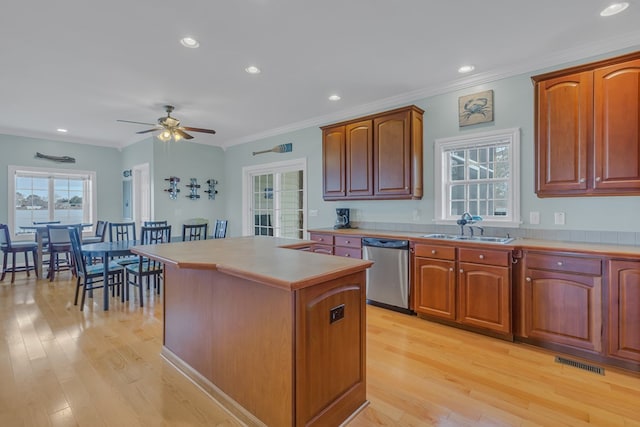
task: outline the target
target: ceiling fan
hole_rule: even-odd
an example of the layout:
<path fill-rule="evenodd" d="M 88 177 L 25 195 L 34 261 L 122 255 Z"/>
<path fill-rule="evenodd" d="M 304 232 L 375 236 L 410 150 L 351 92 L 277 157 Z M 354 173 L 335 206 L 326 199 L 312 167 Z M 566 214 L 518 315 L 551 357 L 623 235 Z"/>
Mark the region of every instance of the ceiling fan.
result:
<path fill-rule="evenodd" d="M 120 122 L 139 124 L 154 126 L 154 128 L 136 132 L 137 134 L 141 134 L 158 131 L 161 131 L 158 137 L 161 140 L 166 142 L 172 140 L 177 141 L 181 139 L 193 139 L 194 137 L 186 132 L 185 131 L 215 134 L 216 130 L 183 126 L 179 126 L 181 121 L 170 115 L 174 110 L 174 106 L 168 105 L 164 106 L 167 116 L 158 118 L 156 124 L 125 120 L 116 120 Z"/>

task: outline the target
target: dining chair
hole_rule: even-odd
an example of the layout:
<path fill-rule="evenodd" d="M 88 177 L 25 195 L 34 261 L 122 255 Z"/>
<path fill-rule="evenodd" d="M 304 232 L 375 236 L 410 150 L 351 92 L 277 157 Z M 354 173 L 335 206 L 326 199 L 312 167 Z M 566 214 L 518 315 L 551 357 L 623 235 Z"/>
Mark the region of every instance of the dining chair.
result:
<path fill-rule="evenodd" d="M 96 224 L 94 236 L 82 238 L 82 242 L 83 244 L 104 242 L 105 237 L 106 233 L 106 229 L 108 224 L 108 221 L 98 220 Z"/>
<path fill-rule="evenodd" d="M 136 226 L 135 222 L 121 222 L 119 223 L 108 223 L 109 233 L 110 242 L 129 241 L 136 241 Z M 138 259 L 136 255 L 121 257 L 115 259 L 122 266 L 130 264 L 137 263 Z"/>
<path fill-rule="evenodd" d="M 128 264 L 125 266 L 126 272 L 126 287 L 125 291 L 126 299 L 129 300 L 129 285 L 139 288 L 140 307 L 144 306 L 143 280 L 146 276 L 147 282 L 147 288 L 150 289 L 150 279 L 153 278 L 153 283 L 157 293 L 160 294 L 160 286 L 159 282 L 163 272 L 163 264 L 159 262 L 143 256 L 139 256 L 137 263 Z M 171 225 L 166 226 L 146 227 L 141 227 L 141 244 L 148 245 L 167 243 L 171 242 Z"/>
<path fill-rule="evenodd" d="M 49 268 L 48 277 L 50 281 L 54 280 L 56 271 L 70 270 L 75 274 L 73 262 L 71 255 L 72 250 L 69 232 L 69 228 L 76 228 L 80 234 L 81 224 L 66 225 L 56 224 L 47 224 L 49 262 Z M 63 257 L 61 260 L 61 254 Z"/>
<path fill-rule="evenodd" d="M 7 272 L 11 272 L 11 283 L 14 283 L 16 272 L 26 271 L 28 278 L 30 275 L 30 271 L 33 270 L 36 272 L 36 277 L 38 277 L 37 262 L 37 242 L 29 241 L 12 242 L 9 227 L 5 224 L 0 224 L 0 249 L 3 253 L 3 263 L 0 281 L 4 281 Z M 16 263 L 16 253 L 24 253 L 25 262 L 25 266 L 18 266 Z M 12 254 L 12 260 L 11 267 L 8 267 L 7 262 L 9 252 Z M 28 253 L 31 252 L 33 259 L 33 266 L 29 265 Z"/>
<path fill-rule="evenodd" d="M 182 224 L 182 241 L 205 240 L 207 236 L 208 223 L 204 223 L 200 224 Z"/>
<path fill-rule="evenodd" d="M 105 287 L 104 292 L 108 291 L 106 287 L 112 287 L 112 291 L 116 287 L 122 285 L 123 267 L 114 261 L 109 262 L 108 282 L 104 283 L 104 263 L 88 264 L 82 253 L 82 246 L 79 229 L 71 226 L 68 230 L 77 274 L 76 293 L 75 291 L 74 305 L 78 304 L 79 289 L 82 288 L 82 295 L 80 309 L 83 312 L 87 291 L 90 291 L 90 296 L 92 296 L 92 290 Z"/>
<path fill-rule="evenodd" d="M 224 238 L 226 237 L 226 233 L 228 220 L 222 220 L 218 219 L 215 223 L 214 231 L 213 235 L 214 239 Z"/>

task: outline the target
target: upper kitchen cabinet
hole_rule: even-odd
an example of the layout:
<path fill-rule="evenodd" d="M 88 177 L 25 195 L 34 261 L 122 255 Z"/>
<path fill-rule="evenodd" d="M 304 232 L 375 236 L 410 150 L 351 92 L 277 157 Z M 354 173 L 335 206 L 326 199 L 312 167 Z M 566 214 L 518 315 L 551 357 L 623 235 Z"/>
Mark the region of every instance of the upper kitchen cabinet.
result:
<path fill-rule="evenodd" d="M 640 189 L 640 52 L 533 77 L 535 86 L 536 130 L 536 192 L 539 197 L 623 195 L 639 195 Z"/>
<path fill-rule="evenodd" d="M 325 200 L 402 199 L 421 199 L 423 191 L 422 163 L 423 117 L 424 111 L 415 106 L 410 106 L 394 110 L 323 127 L 323 195 Z"/>

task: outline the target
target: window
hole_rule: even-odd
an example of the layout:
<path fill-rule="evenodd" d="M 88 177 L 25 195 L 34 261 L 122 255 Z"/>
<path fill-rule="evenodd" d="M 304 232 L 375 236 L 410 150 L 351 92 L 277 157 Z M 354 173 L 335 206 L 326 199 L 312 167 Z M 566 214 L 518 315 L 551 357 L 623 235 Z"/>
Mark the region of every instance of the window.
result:
<path fill-rule="evenodd" d="M 31 226 L 35 222 L 58 221 L 62 223 L 93 223 L 95 218 L 95 172 L 57 169 L 9 166 L 9 175 L 8 179 L 9 187 L 9 223 L 15 234 L 24 233 L 23 226 Z"/>
<path fill-rule="evenodd" d="M 519 129 L 515 128 L 492 132 L 480 133 L 436 140 L 435 145 L 436 160 L 435 165 L 436 211 L 435 220 L 440 223 L 454 223 L 465 212 L 482 217 L 484 225 L 515 227 L 520 223 L 519 154 Z"/>
<path fill-rule="evenodd" d="M 280 162 L 243 168 L 244 181 L 243 185 L 244 205 L 243 231 L 245 235 L 265 235 L 278 237 L 303 238 L 306 228 L 306 217 L 304 213 L 306 208 L 305 181 L 306 161 L 302 159 L 290 161 Z"/>

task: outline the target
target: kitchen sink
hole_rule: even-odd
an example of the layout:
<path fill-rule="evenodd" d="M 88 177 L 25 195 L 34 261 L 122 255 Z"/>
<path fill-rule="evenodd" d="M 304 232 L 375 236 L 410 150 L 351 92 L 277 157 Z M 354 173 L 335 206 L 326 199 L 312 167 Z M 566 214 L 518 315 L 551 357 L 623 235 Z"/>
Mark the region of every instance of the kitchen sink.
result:
<path fill-rule="evenodd" d="M 466 241 L 479 242 L 504 244 L 509 243 L 515 239 L 508 237 L 479 236 L 463 236 L 451 234 L 428 234 L 421 237 L 436 239 Z"/>

